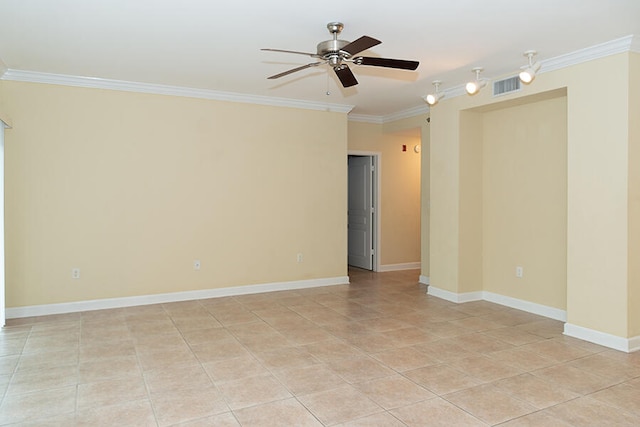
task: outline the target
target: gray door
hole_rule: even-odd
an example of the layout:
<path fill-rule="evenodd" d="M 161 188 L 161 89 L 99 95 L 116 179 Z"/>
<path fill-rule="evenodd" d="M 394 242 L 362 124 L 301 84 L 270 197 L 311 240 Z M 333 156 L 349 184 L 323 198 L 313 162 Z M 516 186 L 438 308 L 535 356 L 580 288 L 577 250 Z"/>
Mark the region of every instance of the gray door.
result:
<path fill-rule="evenodd" d="M 348 156 L 348 264 L 357 267 L 369 270 L 373 270 L 373 209 L 372 204 L 373 200 L 373 158 L 369 156 Z"/>

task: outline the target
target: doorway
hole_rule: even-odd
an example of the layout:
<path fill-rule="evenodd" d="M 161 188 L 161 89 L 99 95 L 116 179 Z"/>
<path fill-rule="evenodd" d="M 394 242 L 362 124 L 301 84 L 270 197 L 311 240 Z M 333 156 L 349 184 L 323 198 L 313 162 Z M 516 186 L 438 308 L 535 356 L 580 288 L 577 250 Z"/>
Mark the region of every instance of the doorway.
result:
<path fill-rule="evenodd" d="M 379 196 L 380 157 L 378 153 L 349 152 L 348 159 L 348 265 L 366 270 L 377 271 L 379 264 L 379 208 L 378 204 Z"/>

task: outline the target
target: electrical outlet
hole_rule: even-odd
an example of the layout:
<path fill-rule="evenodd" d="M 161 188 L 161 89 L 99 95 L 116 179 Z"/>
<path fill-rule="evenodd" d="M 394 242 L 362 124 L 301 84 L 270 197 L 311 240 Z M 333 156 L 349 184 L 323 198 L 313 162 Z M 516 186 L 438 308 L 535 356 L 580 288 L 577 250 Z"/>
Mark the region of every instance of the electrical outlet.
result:
<path fill-rule="evenodd" d="M 80 279 L 80 269 L 78 268 L 73 268 L 71 274 L 71 278 L 74 279 Z"/>
<path fill-rule="evenodd" d="M 298 263 L 302 263 L 303 261 L 303 255 L 302 253 L 298 253 L 297 256 L 297 261 Z"/>
<path fill-rule="evenodd" d="M 201 266 L 201 264 L 200 260 L 194 260 L 193 265 L 194 270 L 200 270 Z"/>
<path fill-rule="evenodd" d="M 518 278 L 522 278 L 523 276 L 523 267 L 519 266 L 517 266 L 516 269 L 516 277 Z"/>

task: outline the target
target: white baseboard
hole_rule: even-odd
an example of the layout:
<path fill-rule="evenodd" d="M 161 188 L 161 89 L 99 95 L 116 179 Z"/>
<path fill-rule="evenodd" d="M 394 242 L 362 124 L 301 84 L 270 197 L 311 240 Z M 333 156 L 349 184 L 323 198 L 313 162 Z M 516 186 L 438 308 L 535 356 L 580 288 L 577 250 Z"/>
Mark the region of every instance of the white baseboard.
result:
<path fill-rule="evenodd" d="M 428 290 L 428 294 L 454 303 L 461 303 L 473 301 L 483 300 L 560 321 L 566 322 L 568 313 L 564 310 L 485 291 L 465 293 L 456 293 L 442 289 L 429 285 Z M 579 326 L 568 323 L 564 324 L 564 335 L 590 342 L 610 348 L 628 353 L 640 350 L 640 336 L 636 336 L 631 338 L 625 338 Z M 421 276 L 421 284 L 424 278 Z"/>
<path fill-rule="evenodd" d="M 210 289 L 140 296 L 93 300 L 53 304 L 6 308 L 6 319 L 69 313 L 93 310 L 108 309 L 193 300 L 242 295 L 277 291 L 301 289 L 336 285 L 349 284 L 348 276 L 283 282 Z"/>
<path fill-rule="evenodd" d="M 567 318 L 566 312 L 567 311 L 527 301 L 485 291 L 483 291 L 483 299 L 487 301 L 495 303 L 512 308 L 542 316 L 556 320 L 566 322 Z"/>
<path fill-rule="evenodd" d="M 389 264 L 384 265 L 380 265 L 377 272 L 385 272 L 396 271 L 416 269 L 421 269 L 421 262 L 415 262 L 411 263 Z"/>
<path fill-rule="evenodd" d="M 566 311 L 551 307 L 494 293 L 485 291 L 481 291 L 465 293 L 456 293 L 441 289 L 430 285 L 428 289 L 428 294 L 451 302 L 460 303 L 483 300 L 495 303 L 549 318 L 562 321 L 566 321 Z"/>
<path fill-rule="evenodd" d="M 564 335 L 590 342 L 610 348 L 628 353 L 640 350 L 640 336 L 629 338 L 625 338 L 610 334 L 575 325 L 569 323 L 565 323 L 564 328 Z"/>
<path fill-rule="evenodd" d="M 428 276 L 420 275 L 419 278 L 419 283 L 427 285 L 429 285 L 430 281 L 430 277 Z"/>
<path fill-rule="evenodd" d="M 427 292 L 428 294 L 451 302 L 460 303 L 482 300 L 482 292 L 456 293 L 452 292 L 429 285 Z"/>

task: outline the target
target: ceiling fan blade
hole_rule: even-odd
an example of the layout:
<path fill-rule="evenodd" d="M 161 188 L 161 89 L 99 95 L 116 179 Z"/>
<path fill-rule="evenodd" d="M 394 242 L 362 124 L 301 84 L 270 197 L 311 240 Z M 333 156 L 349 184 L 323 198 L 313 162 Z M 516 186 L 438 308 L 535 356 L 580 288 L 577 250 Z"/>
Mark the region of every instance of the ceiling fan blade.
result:
<path fill-rule="evenodd" d="M 303 70 L 307 68 L 318 66 L 319 65 L 324 63 L 322 62 L 315 62 L 317 63 L 312 63 L 301 66 L 272 76 L 268 77 L 268 79 L 276 79 L 293 73 L 299 71 Z"/>
<path fill-rule="evenodd" d="M 344 46 L 341 50 L 345 51 L 352 55 L 353 55 L 377 45 L 382 42 L 378 40 L 367 36 L 363 36 L 358 39 Z"/>
<path fill-rule="evenodd" d="M 345 88 L 353 86 L 359 84 L 352 72 L 346 64 L 342 64 L 342 65 L 335 67 L 334 70 L 338 78 L 342 84 Z"/>
<path fill-rule="evenodd" d="M 410 70 L 416 70 L 419 64 L 419 61 L 402 60 L 386 58 L 366 57 L 358 57 L 353 60 L 355 64 L 362 65 L 374 66 Z"/>
<path fill-rule="evenodd" d="M 290 53 L 304 55 L 312 57 L 318 58 L 321 56 L 319 55 L 314 53 L 310 53 L 297 51 L 288 50 L 276 49 L 266 48 L 262 48 L 261 51 L 268 51 L 277 52 Z"/>

